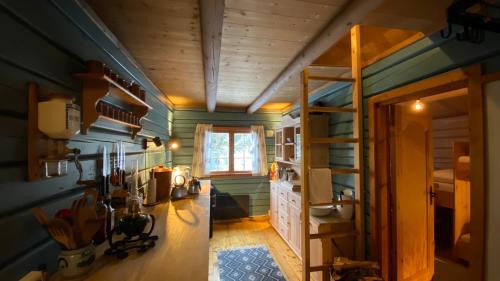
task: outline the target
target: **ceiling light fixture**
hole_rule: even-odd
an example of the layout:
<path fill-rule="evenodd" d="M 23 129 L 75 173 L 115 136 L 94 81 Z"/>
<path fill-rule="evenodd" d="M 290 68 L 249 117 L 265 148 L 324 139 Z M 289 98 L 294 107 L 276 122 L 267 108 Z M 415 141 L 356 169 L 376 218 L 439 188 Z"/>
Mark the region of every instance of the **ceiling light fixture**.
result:
<path fill-rule="evenodd" d="M 415 111 L 419 112 L 423 110 L 424 108 L 424 104 L 418 99 L 417 99 L 414 104 L 414 107 Z"/>

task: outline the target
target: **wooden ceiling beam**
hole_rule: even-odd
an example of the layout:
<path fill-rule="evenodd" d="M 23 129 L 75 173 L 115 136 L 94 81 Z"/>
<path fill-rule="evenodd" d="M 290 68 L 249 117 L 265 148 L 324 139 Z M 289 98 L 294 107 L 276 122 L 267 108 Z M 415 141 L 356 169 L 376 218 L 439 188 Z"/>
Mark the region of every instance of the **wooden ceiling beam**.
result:
<path fill-rule="evenodd" d="M 253 113 L 263 105 L 292 77 L 300 72 L 309 65 L 317 58 L 347 34 L 352 26 L 362 21 L 364 17 L 377 8 L 384 0 L 372 0 L 368 1 L 362 0 L 354 0 L 349 2 L 343 11 L 333 17 L 329 24 L 313 39 L 271 83 L 250 105 L 247 109 L 247 113 Z"/>
<path fill-rule="evenodd" d="M 202 40 L 202 47 L 204 71 L 206 104 L 208 112 L 214 112 L 216 105 L 217 86 L 218 80 L 220 55 L 221 49 L 222 30 L 224 10 L 225 5 L 224 0 L 199 0 L 200 5 Z"/>

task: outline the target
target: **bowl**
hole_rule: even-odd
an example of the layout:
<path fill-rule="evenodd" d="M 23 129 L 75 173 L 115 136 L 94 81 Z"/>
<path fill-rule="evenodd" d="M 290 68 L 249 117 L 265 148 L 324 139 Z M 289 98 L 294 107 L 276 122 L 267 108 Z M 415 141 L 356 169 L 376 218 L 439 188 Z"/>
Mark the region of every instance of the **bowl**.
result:
<path fill-rule="evenodd" d="M 333 209 L 333 205 L 329 205 L 325 206 L 320 206 L 310 207 L 310 214 L 313 216 L 318 217 L 322 217 L 330 215 Z"/>

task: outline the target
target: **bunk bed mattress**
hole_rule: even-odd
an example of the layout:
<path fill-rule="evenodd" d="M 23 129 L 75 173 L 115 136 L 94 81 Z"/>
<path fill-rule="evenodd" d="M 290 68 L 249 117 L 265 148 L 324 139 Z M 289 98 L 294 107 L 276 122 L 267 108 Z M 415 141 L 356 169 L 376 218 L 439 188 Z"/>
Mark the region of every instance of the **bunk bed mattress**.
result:
<path fill-rule="evenodd" d="M 446 169 L 442 170 L 435 170 L 433 173 L 433 178 L 434 182 L 441 184 L 443 183 L 452 184 L 453 186 L 454 182 L 454 174 L 453 169 Z"/>

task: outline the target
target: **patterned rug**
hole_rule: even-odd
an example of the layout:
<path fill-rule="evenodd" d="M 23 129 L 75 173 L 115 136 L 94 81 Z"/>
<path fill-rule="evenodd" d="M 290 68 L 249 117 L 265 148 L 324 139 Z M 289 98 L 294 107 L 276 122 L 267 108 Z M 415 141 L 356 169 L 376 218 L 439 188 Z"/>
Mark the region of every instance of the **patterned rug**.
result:
<path fill-rule="evenodd" d="M 257 246 L 255 247 L 249 247 L 218 251 L 217 254 L 218 258 L 220 281 L 232 281 L 236 280 L 253 281 L 273 281 L 277 280 L 282 281 L 286 281 L 278 266 L 265 246 Z"/>

